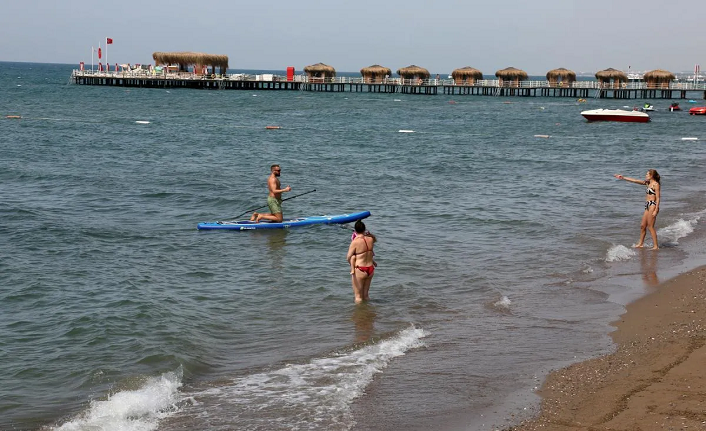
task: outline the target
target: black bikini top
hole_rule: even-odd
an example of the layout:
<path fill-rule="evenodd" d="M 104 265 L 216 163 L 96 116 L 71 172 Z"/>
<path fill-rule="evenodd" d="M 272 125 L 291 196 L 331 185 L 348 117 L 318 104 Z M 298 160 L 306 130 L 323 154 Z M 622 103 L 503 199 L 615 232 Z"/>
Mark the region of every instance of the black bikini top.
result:
<path fill-rule="evenodd" d="M 649 195 L 656 195 L 656 194 L 655 190 L 647 185 L 646 194 Z"/>

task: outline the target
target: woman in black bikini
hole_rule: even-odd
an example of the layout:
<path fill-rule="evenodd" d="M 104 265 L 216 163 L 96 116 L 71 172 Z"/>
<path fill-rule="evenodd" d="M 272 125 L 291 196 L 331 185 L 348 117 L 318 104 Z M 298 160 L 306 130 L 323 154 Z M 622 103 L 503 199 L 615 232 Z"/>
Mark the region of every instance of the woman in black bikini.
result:
<path fill-rule="evenodd" d="M 373 253 L 374 244 L 376 240 L 374 236 L 366 233 L 366 228 L 363 222 L 359 220 L 355 224 L 356 237 L 351 243 L 347 255 L 347 259 L 350 263 L 352 258 L 355 257 L 355 273 L 351 275 L 354 294 L 356 303 L 369 300 L 369 289 L 375 268 L 375 264 L 373 260 L 374 252 Z"/>
<path fill-rule="evenodd" d="M 653 251 L 658 249 L 657 235 L 654 227 L 659 210 L 661 190 L 660 180 L 660 176 L 656 170 L 650 169 L 646 174 L 644 181 L 623 176 L 619 174 L 613 175 L 619 179 L 646 186 L 646 196 L 645 209 L 641 223 L 641 233 L 639 242 L 633 247 L 640 248 L 644 247 L 644 240 L 646 236 L 646 230 L 649 230 L 653 241 Z"/>

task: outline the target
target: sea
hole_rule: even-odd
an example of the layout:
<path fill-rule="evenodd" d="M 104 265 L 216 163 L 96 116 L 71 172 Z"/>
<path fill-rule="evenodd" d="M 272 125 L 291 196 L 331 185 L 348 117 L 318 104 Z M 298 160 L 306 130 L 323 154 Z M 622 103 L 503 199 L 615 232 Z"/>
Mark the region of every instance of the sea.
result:
<path fill-rule="evenodd" d="M 503 430 L 537 413 L 540 399 L 535 393 L 551 370 L 612 351 L 611 326 L 630 302 L 656 289 L 661 281 L 705 263 L 706 126 L 702 117 L 688 115 L 689 100 L 681 100 L 682 112 L 668 112 L 672 100 L 651 100 L 656 109 L 649 124 L 589 123 L 579 113 L 586 109 L 642 106 L 643 100 L 390 94 L 122 88 L 74 85 L 69 81 L 73 65 L 0 62 L 0 430 Z M 282 185 L 292 187 L 283 206 L 285 217 L 371 211 L 365 227 L 376 235 L 376 270 L 367 304 L 355 305 L 346 255 L 353 228 L 349 225 L 323 225 L 276 231 L 198 231 L 198 222 L 228 220 L 265 204 L 270 164 L 280 164 Z M 644 203 L 645 187 L 614 179 L 613 173 L 642 179 L 648 169 L 657 169 L 662 177 L 662 199 L 657 222 L 660 250 L 635 249 Z"/>

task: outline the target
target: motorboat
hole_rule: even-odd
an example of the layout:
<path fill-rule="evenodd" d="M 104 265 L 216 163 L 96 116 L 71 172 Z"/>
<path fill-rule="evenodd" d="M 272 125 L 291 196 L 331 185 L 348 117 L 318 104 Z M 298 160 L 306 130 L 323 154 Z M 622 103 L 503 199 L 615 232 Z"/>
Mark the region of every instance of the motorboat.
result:
<path fill-rule="evenodd" d="M 695 107 L 690 109 L 689 112 L 690 115 L 706 115 L 706 106 L 702 106 L 704 107 Z"/>
<path fill-rule="evenodd" d="M 585 117 L 589 122 L 598 121 L 631 122 L 649 122 L 650 118 L 648 114 L 636 110 L 630 111 L 618 109 L 595 109 L 581 112 L 581 115 Z"/>
<path fill-rule="evenodd" d="M 681 111 L 681 109 L 678 102 L 674 102 L 670 105 L 669 110 L 670 112 L 679 111 Z"/>
<path fill-rule="evenodd" d="M 654 111 L 655 110 L 654 106 L 648 103 L 645 103 L 643 107 L 642 106 L 642 111 L 646 112 L 650 111 Z"/>

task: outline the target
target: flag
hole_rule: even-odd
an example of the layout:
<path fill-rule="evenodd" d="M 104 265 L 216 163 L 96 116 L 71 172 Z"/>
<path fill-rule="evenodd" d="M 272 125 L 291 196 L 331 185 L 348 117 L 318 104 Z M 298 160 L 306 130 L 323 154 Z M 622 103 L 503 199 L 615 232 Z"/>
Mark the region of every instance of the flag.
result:
<path fill-rule="evenodd" d="M 98 49 L 98 58 L 101 59 L 102 57 L 102 52 L 100 46 Z"/>
<path fill-rule="evenodd" d="M 113 39 L 111 38 L 106 38 L 106 44 L 111 44 L 113 43 Z"/>

